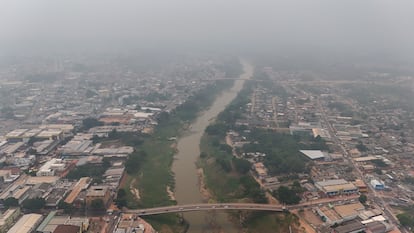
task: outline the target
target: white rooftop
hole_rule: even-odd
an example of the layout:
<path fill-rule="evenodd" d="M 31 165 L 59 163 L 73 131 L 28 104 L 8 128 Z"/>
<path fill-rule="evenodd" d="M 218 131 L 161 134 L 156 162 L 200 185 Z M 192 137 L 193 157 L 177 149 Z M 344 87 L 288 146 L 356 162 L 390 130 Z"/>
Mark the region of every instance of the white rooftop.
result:
<path fill-rule="evenodd" d="M 325 153 L 319 150 L 300 150 L 301 154 L 302 153 L 309 158 L 313 160 L 316 159 L 324 158 L 325 157 Z"/>

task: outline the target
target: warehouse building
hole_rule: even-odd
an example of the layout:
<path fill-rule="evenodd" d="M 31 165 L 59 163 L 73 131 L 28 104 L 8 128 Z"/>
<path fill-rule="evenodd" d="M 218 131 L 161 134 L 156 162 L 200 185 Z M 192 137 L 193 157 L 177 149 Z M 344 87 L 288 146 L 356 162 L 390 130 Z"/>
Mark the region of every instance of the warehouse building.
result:
<path fill-rule="evenodd" d="M 375 179 L 372 179 L 370 183 L 373 188 L 377 190 L 383 190 L 385 187 L 383 182 Z"/>
<path fill-rule="evenodd" d="M 22 216 L 7 233 L 29 233 L 35 230 L 36 228 L 40 223 L 42 219 L 42 215 L 38 214 L 32 214 L 27 214 Z"/>
<path fill-rule="evenodd" d="M 353 184 L 343 179 L 336 179 L 332 180 L 329 180 L 317 182 L 315 184 L 316 187 L 327 196 L 332 196 L 346 194 L 346 195 L 353 194 L 358 192 L 358 188 Z"/>

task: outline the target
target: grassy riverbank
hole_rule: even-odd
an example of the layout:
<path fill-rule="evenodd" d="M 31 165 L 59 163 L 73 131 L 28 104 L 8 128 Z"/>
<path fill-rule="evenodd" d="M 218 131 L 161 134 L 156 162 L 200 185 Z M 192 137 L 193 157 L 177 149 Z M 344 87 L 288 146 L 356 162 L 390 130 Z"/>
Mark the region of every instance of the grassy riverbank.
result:
<path fill-rule="evenodd" d="M 225 138 L 226 132 L 234 126 L 234 122 L 242 115 L 242 110 L 250 100 L 249 99 L 250 94 L 254 87 L 254 82 L 248 82 L 236 98 L 217 118 L 207 129 L 201 140 L 201 155 L 197 165 L 203 169 L 204 178 L 204 182 L 210 194 L 210 202 L 242 202 L 267 203 L 268 201 L 263 190 L 250 174 L 250 163 L 244 160 L 238 159 L 233 156 L 231 147 L 227 145 Z M 231 217 L 234 223 L 242 226 L 249 232 L 265 233 L 268 232 L 289 232 L 289 226 L 294 228 L 299 226 L 297 217 L 289 213 L 274 213 L 254 211 L 229 211 Z"/>
<path fill-rule="evenodd" d="M 177 204 L 171 197 L 167 190 L 168 186 L 172 191 L 174 188 L 174 176 L 171 171 L 172 164 L 174 155 L 176 151 L 175 146 L 175 141 L 171 141 L 171 138 L 179 136 L 190 122 L 194 120 L 201 111 L 211 105 L 217 95 L 232 85 L 233 80 L 221 80 L 212 85 L 202 90 L 173 112 L 169 114 L 165 114 L 160 117 L 159 124 L 152 135 L 145 138 L 142 144 L 135 147 L 135 151 L 140 151 L 145 157 L 140 162 L 138 167 L 128 174 L 126 181 L 122 187 L 127 192 L 127 208 L 146 208 L 158 206 L 172 205 Z M 186 228 L 186 223 L 177 215 L 171 214 L 157 216 L 145 217 L 159 232 L 183 232 Z M 131 156 L 141 156 L 134 153 Z"/>

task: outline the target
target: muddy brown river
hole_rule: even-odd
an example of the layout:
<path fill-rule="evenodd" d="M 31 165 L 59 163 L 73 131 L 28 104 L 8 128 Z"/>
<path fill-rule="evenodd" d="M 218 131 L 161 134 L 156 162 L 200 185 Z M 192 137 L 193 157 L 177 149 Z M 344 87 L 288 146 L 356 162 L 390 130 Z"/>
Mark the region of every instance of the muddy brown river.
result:
<path fill-rule="evenodd" d="M 240 76 L 241 80 L 236 80 L 231 88 L 224 90 L 221 95 L 217 96 L 214 102 L 206 111 L 202 112 L 192 124 L 184 135 L 178 139 L 177 146 L 178 151 L 174 158 L 172 169 L 175 175 L 175 196 L 178 204 L 185 204 L 202 203 L 203 199 L 199 187 L 199 180 L 196 166 L 196 162 L 200 154 L 199 144 L 205 129 L 218 114 L 223 111 L 228 104 L 235 98 L 243 86 L 246 78 L 250 78 L 253 73 L 253 68 L 251 64 L 243 61 L 242 63 L 244 72 Z M 190 212 L 184 213 L 184 218 L 188 221 L 190 225 L 188 233 L 206 233 L 215 232 L 236 233 L 240 231 L 228 220 L 228 215 L 224 212 L 216 211 L 218 212 Z"/>

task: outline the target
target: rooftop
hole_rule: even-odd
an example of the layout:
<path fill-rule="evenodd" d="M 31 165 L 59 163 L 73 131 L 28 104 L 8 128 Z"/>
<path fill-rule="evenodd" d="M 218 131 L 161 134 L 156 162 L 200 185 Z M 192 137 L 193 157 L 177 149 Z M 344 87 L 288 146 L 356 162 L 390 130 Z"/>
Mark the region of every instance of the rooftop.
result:
<path fill-rule="evenodd" d="M 42 215 L 38 214 L 32 214 L 27 214 L 22 216 L 14 225 L 8 232 L 9 233 L 29 233 L 33 231 L 35 226 L 39 223 L 42 218 Z"/>
<path fill-rule="evenodd" d="M 332 179 L 334 180 L 329 180 L 316 182 L 316 185 L 318 185 L 322 187 L 327 186 L 335 185 L 346 184 L 349 182 L 343 179 Z"/>
<path fill-rule="evenodd" d="M 65 202 L 71 204 L 76 198 L 83 189 L 86 189 L 88 182 L 89 184 L 90 178 L 88 177 L 82 177 L 76 184 L 69 195 L 66 197 Z"/>
<path fill-rule="evenodd" d="M 87 194 L 87 196 L 94 197 L 105 196 L 105 195 L 109 188 L 106 186 L 92 186 L 88 189 Z"/>
<path fill-rule="evenodd" d="M 358 215 L 358 212 L 365 209 L 363 205 L 362 204 L 358 202 L 359 203 L 356 203 L 344 205 L 335 206 L 334 208 L 337 213 L 343 218 L 344 218 L 355 215 L 355 216 Z"/>
<path fill-rule="evenodd" d="M 316 159 L 324 158 L 325 157 L 325 153 L 319 150 L 300 150 L 301 154 L 302 153 L 309 158 L 313 160 Z"/>

